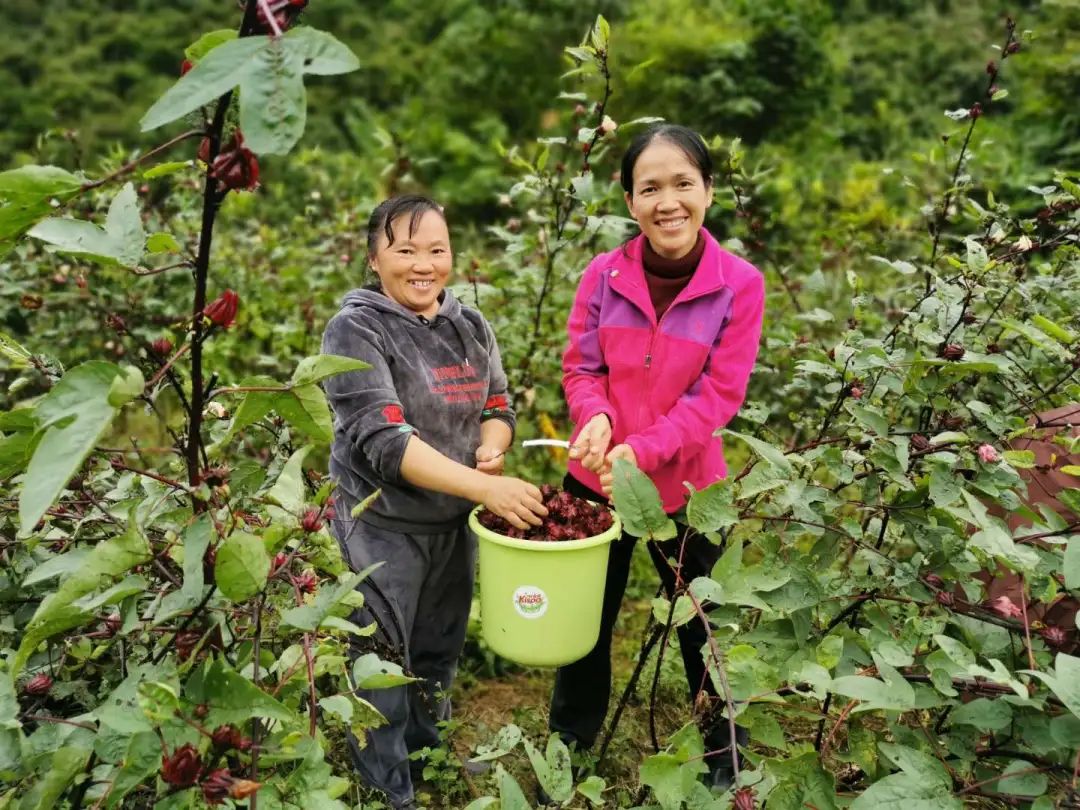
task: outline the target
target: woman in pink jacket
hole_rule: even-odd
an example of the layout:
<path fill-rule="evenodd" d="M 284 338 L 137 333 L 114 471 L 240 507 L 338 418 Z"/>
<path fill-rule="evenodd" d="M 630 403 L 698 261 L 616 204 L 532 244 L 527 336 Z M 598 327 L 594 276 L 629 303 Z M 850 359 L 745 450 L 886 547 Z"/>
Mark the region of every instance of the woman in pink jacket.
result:
<path fill-rule="evenodd" d="M 629 211 L 642 233 L 614 251 L 597 256 L 583 274 L 569 319 L 563 385 L 576 431 L 565 488 L 578 495 L 600 502 L 611 492 L 611 464 L 620 457 L 636 465 L 654 481 L 669 515 L 681 510 L 689 493 L 686 483 L 700 490 L 726 475 L 722 441 L 715 433 L 733 418 L 741 405 L 758 350 L 764 303 L 763 277 L 752 265 L 722 249 L 702 224 L 713 194 L 711 157 L 701 137 L 685 127 L 661 123 L 636 136 L 622 159 L 621 181 Z M 635 539 L 626 535 L 611 548 L 600 637 L 590 655 L 558 671 L 550 712 L 550 728 L 581 748 L 592 746 L 606 715 L 611 689 L 610 644 L 612 631 L 626 586 Z M 680 578 L 684 584 L 709 573 L 721 550 L 680 523 L 679 538 L 660 543 L 649 542 L 648 549 L 669 596 L 675 587 L 674 565 L 685 537 Z M 716 695 L 701 653 L 707 635 L 700 621 L 677 628 L 692 701 L 701 690 Z M 731 778 L 731 756 L 710 756 L 710 786 L 726 788 Z M 726 720 L 702 729 L 708 750 L 724 749 L 731 744 Z"/>

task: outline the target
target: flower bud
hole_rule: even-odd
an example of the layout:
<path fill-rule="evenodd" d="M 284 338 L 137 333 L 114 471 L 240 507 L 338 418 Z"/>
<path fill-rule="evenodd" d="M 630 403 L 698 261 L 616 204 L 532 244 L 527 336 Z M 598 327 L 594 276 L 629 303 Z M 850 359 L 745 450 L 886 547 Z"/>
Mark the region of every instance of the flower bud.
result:
<path fill-rule="evenodd" d="M 235 781 L 228 768 L 216 770 L 209 774 L 201 784 L 202 793 L 206 802 L 212 805 L 219 805 L 230 796 L 230 791 Z"/>
<path fill-rule="evenodd" d="M 1059 626 L 1050 625 L 1042 628 L 1039 632 L 1047 643 L 1054 648 L 1061 648 L 1066 646 L 1068 642 L 1068 634 L 1066 630 Z"/>
<path fill-rule="evenodd" d="M 318 584 L 318 576 L 312 571 L 306 571 L 293 579 L 294 583 L 301 592 L 311 594 L 316 591 Z"/>
<path fill-rule="evenodd" d="M 323 526 L 323 522 L 321 518 L 320 510 L 316 507 L 312 507 L 305 511 L 301 519 L 301 526 L 306 533 L 318 532 Z"/>
<path fill-rule="evenodd" d="M 860 386 L 856 385 L 852 385 L 850 391 L 850 396 L 854 399 L 861 399 L 863 395 L 863 390 Z"/>
<path fill-rule="evenodd" d="M 31 678 L 24 684 L 23 689 L 25 694 L 33 696 L 42 696 L 47 694 L 51 689 L 54 682 L 52 677 L 46 673 L 39 673 Z"/>
<path fill-rule="evenodd" d="M 202 761 L 196 749 L 189 743 L 175 749 L 171 755 L 163 754 L 160 772 L 163 781 L 175 787 L 184 788 L 193 785 L 198 778 L 202 770 Z"/>
<path fill-rule="evenodd" d="M 215 746 L 222 749 L 239 749 L 243 741 L 243 737 L 239 729 L 232 725 L 227 725 L 219 727 L 213 731 L 211 737 Z"/>
<path fill-rule="evenodd" d="M 271 567 L 271 575 L 279 570 L 288 563 L 288 553 L 281 551 L 274 556 Z"/>
<path fill-rule="evenodd" d="M 978 447 L 977 454 L 979 458 L 983 463 L 990 464 L 999 462 L 1001 459 L 999 452 L 991 445 L 987 444 L 983 444 Z"/>
<path fill-rule="evenodd" d="M 953 607 L 955 599 L 952 593 L 948 591 L 938 591 L 935 595 L 935 599 L 941 606 L 949 608 Z"/>
<path fill-rule="evenodd" d="M 939 575 L 932 573 L 926 575 L 924 579 L 926 584 L 938 589 L 942 588 L 944 584 L 943 580 Z"/>
<path fill-rule="evenodd" d="M 975 102 L 969 110 L 969 115 L 972 119 L 976 119 L 980 117 L 983 113 L 982 106 L 980 102 Z"/>
<path fill-rule="evenodd" d="M 203 313 L 212 323 L 223 328 L 227 329 L 234 323 L 238 308 L 239 299 L 237 293 L 228 288 L 214 301 L 205 307 Z"/>
<path fill-rule="evenodd" d="M 155 354 L 163 357 L 168 355 L 172 352 L 173 346 L 173 342 L 167 337 L 154 339 L 150 345 Z"/>
<path fill-rule="evenodd" d="M 943 346 L 939 351 L 939 356 L 947 360 L 954 361 L 961 360 L 965 354 L 965 349 L 961 344 L 951 343 Z"/>
<path fill-rule="evenodd" d="M 930 443 L 926 436 L 919 434 L 913 434 L 909 440 L 911 447 L 918 451 L 924 451 L 930 448 Z"/>
<path fill-rule="evenodd" d="M 735 791 L 732 804 L 733 810 L 755 810 L 757 805 L 756 802 L 755 791 L 750 787 L 742 787 Z"/>

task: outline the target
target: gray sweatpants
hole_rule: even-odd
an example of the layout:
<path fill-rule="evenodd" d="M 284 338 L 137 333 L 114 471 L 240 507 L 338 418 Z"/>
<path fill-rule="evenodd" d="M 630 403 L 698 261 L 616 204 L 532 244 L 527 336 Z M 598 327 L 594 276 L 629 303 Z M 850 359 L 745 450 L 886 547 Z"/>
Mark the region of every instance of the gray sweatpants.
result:
<path fill-rule="evenodd" d="M 356 572 L 378 561 L 386 562 L 358 587 L 365 597 L 365 605 L 353 619 L 362 626 L 375 620 L 379 627 L 376 637 L 397 652 L 400 662 L 423 681 L 404 686 L 377 690 L 362 690 L 357 694 L 374 705 L 387 719 L 387 724 L 368 732 L 367 746 L 353 745 L 355 766 L 365 782 L 386 792 L 394 807 L 406 806 L 413 796 L 408 753 L 439 743 L 437 722 L 450 718 L 449 691 L 465 638 L 473 591 L 477 541 L 467 526 L 446 533 L 428 534 L 399 533 L 349 518 L 349 510 L 341 507 L 342 518 L 335 518 L 331 525 L 350 567 Z"/>

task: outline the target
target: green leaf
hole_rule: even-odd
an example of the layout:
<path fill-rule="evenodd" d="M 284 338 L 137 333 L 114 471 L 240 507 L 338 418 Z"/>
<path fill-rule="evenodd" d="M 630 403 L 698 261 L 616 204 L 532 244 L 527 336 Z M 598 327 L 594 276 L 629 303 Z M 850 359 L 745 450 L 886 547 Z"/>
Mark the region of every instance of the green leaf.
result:
<path fill-rule="evenodd" d="M 53 202 L 61 204 L 76 196 L 82 189 L 83 179 L 61 168 L 51 166 L 30 165 L 0 173 L 0 256 L 7 252 L 18 238 L 36 223 L 53 212 Z"/>
<path fill-rule="evenodd" d="M 260 592 L 266 583 L 271 562 L 264 543 L 259 537 L 243 532 L 234 532 L 217 549 L 215 565 L 215 580 L 220 592 L 234 602 L 243 602 Z"/>
<path fill-rule="evenodd" d="M 863 705 L 859 708 L 863 710 L 888 709 L 902 711 L 914 708 L 914 694 L 909 685 L 906 690 L 895 690 L 893 686 L 880 680 L 866 676 L 854 675 L 833 679 L 830 689 L 835 693 L 862 701 Z"/>
<path fill-rule="evenodd" d="M 513 776 L 504 769 L 500 763 L 496 765 L 496 777 L 499 788 L 499 810 L 532 810 L 531 805 L 525 797 L 521 788 Z"/>
<path fill-rule="evenodd" d="M 1031 319 L 1035 326 L 1043 332 L 1064 344 L 1069 345 L 1076 341 L 1076 335 L 1067 329 L 1052 321 L 1042 315 L 1036 314 Z"/>
<path fill-rule="evenodd" d="M 281 616 L 281 624 L 307 632 L 313 632 L 321 626 L 333 608 L 384 562 L 379 562 L 347 578 L 334 588 L 326 587 L 321 588 L 312 603 L 288 609 Z"/>
<path fill-rule="evenodd" d="M 1051 674 L 1039 671 L 1022 670 L 1043 680 L 1068 709 L 1080 719 L 1080 658 L 1063 653 L 1058 653 L 1055 659 L 1055 673 Z"/>
<path fill-rule="evenodd" d="M 154 254 L 167 253 L 181 253 L 182 247 L 172 234 L 165 232 L 158 232 L 149 236 L 146 243 L 146 250 L 150 253 Z"/>
<path fill-rule="evenodd" d="M 194 64 L 203 58 L 211 51 L 219 45 L 237 38 L 237 32 L 233 29 L 218 29 L 206 33 L 184 50 L 184 56 Z"/>
<path fill-rule="evenodd" d="M 321 75 L 338 75 L 354 71 L 360 68 L 361 64 L 358 58 L 347 46 L 330 34 L 310 27 L 306 26 L 289 31 L 285 40 L 291 49 L 299 53 L 304 61 L 304 72 L 308 74 Z"/>
<path fill-rule="evenodd" d="M 940 784 L 932 782 L 924 782 L 906 773 L 898 773 L 887 776 L 871 785 L 867 790 L 858 796 L 850 806 L 850 810 L 962 810 L 964 804 L 950 793 L 943 792 Z"/>
<path fill-rule="evenodd" d="M 395 663 L 383 661 L 374 653 L 368 653 L 356 659 L 352 672 L 358 689 L 379 689 L 390 688 L 416 681 L 417 679 L 403 674 L 401 667 Z"/>
<path fill-rule="evenodd" d="M 227 664 L 219 660 L 211 664 L 205 672 L 199 671 L 189 678 L 184 690 L 185 698 L 196 704 L 205 703 L 210 707 L 210 714 L 206 721 L 207 725 L 212 727 L 223 724 L 239 724 L 256 717 L 279 721 L 287 723 L 296 719 L 296 715 L 280 702 L 260 688 L 249 679 L 229 668 Z"/>
<path fill-rule="evenodd" d="M 164 597 L 154 617 L 155 624 L 159 624 L 197 606 L 203 596 L 205 584 L 203 563 L 205 554 L 213 535 L 213 525 L 208 514 L 201 514 L 183 533 L 181 547 L 183 551 L 183 582 L 180 590 L 171 592 Z"/>
<path fill-rule="evenodd" d="M 217 43 L 151 107 L 140 123 L 145 132 L 177 119 L 215 100 L 239 85 L 239 119 L 247 147 L 258 154 L 285 154 L 296 144 L 303 132 L 306 118 L 306 95 L 302 77 L 306 73 L 330 75 L 358 69 L 359 61 L 346 46 L 328 34 L 306 27 L 288 31 L 283 37 L 247 37 Z"/>
<path fill-rule="evenodd" d="M 613 485 L 612 500 L 622 522 L 624 531 L 636 537 L 644 537 L 655 540 L 673 539 L 678 533 L 675 524 L 665 512 L 658 492 L 650 479 L 634 465 L 622 459 L 617 459 L 613 466 Z"/>
<path fill-rule="evenodd" d="M 220 41 L 150 107 L 140 122 L 142 131 L 149 131 L 184 116 L 217 99 L 240 83 L 252 67 L 259 52 L 265 48 L 267 37 L 253 36 L 226 41 Z"/>
<path fill-rule="evenodd" d="M 71 745 L 58 748 L 53 755 L 49 766 L 45 771 L 41 779 L 22 800 L 19 809 L 34 810 L 51 810 L 59 805 L 59 800 L 78 774 L 83 773 L 92 752 L 91 748 Z"/>
<path fill-rule="evenodd" d="M 952 779 L 946 769 L 938 759 L 924 752 L 905 746 L 882 742 L 878 747 L 884 755 L 905 773 L 922 782 L 928 784 L 937 783 L 941 789 L 951 789 Z"/>
<path fill-rule="evenodd" d="M 957 708 L 952 712 L 950 720 L 954 724 L 972 726 L 982 731 L 1000 731 L 1009 727 L 1013 720 L 1013 713 L 1009 704 L 1002 700 L 990 700 L 986 698 L 978 698 Z"/>
<path fill-rule="evenodd" d="M 524 746 L 540 785 L 554 801 L 561 803 L 569 800 L 573 792 L 573 783 L 569 750 L 556 733 L 549 737 L 545 756 L 541 755 L 528 739 L 524 739 Z"/>
<path fill-rule="evenodd" d="M 785 455 L 782 450 L 769 443 L 748 435 L 723 428 L 716 430 L 715 435 L 732 436 L 741 440 L 750 446 L 756 454 L 779 470 L 788 475 L 794 472 L 790 461 Z"/>
<path fill-rule="evenodd" d="M 958 666 L 966 671 L 976 664 L 976 658 L 973 652 L 966 646 L 960 642 L 947 636 L 939 634 L 933 636 L 935 641 L 943 652 Z"/>
<path fill-rule="evenodd" d="M 1063 563 L 1063 571 L 1066 587 L 1070 590 L 1080 590 L 1080 542 L 1074 540 L 1066 546 Z"/>
<path fill-rule="evenodd" d="M 848 399 L 845 403 L 845 407 L 855 418 L 859 423 L 878 436 L 887 437 L 890 431 L 889 423 L 879 408 L 858 404 L 853 400 Z"/>
<path fill-rule="evenodd" d="M 577 786 L 576 790 L 594 805 L 604 805 L 602 794 L 606 787 L 605 780 L 600 777 L 594 775 L 588 777 Z"/>
<path fill-rule="evenodd" d="M 265 46 L 255 54 L 251 70 L 245 75 L 241 88 L 240 127 L 244 134 L 245 145 L 257 154 L 285 154 L 298 142 L 304 131 L 306 120 L 306 95 L 303 80 L 303 57 L 299 51 L 290 47 L 284 38 L 269 38 Z"/>
<path fill-rule="evenodd" d="M 1020 759 L 1011 761 L 1004 772 L 1005 776 L 996 783 L 997 790 L 1004 794 L 1031 797 L 1037 797 L 1045 793 L 1048 787 L 1048 779 L 1045 773 L 1037 772 L 1038 769 L 1029 762 Z"/>
<path fill-rule="evenodd" d="M 1016 469 L 1031 469 L 1035 467 L 1036 459 L 1034 452 L 1029 450 L 1007 450 L 1002 453 L 1004 460 Z"/>
<path fill-rule="evenodd" d="M 32 354 L 16 341 L 5 333 L 0 332 L 0 357 L 6 358 L 14 369 L 23 369 L 30 365 Z"/>
<path fill-rule="evenodd" d="M 28 235 L 48 243 L 53 250 L 105 264 L 117 264 L 129 267 L 137 266 L 145 248 L 145 234 L 138 208 L 136 194 L 132 184 L 128 182 L 114 198 L 107 214 L 104 229 L 86 221 L 68 218 L 51 218 L 43 220 L 29 230 Z"/>
<path fill-rule="evenodd" d="M 63 580 L 57 591 L 51 594 L 41 603 L 28 624 L 20 645 L 13 669 L 17 673 L 39 643 L 50 636 L 79 625 L 90 616 L 89 612 L 73 607 L 72 603 L 89 593 L 107 587 L 136 565 L 147 562 L 153 556 L 149 543 L 132 521 L 124 533 L 97 543 L 85 559 L 85 563 Z"/>
<path fill-rule="evenodd" d="M 277 504 L 294 515 L 300 515 L 306 502 L 302 469 L 303 462 L 310 450 L 310 446 L 305 446 L 294 452 L 283 467 L 274 485 L 267 494 L 268 499 Z"/>
<path fill-rule="evenodd" d="M 175 173 L 194 166 L 194 162 L 189 160 L 187 161 L 179 161 L 163 162 L 152 167 L 143 172 L 142 177 L 145 179 L 153 179 Z"/>
<path fill-rule="evenodd" d="M 300 386 L 318 383 L 332 376 L 346 372 L 366 370 L 371 368 L 370 364 L 355 358 L 336 355 L 322 354 L 305 357 L 299 362 L 289 383 L 294 386 Z"/>
<path fill-rule="evenodd" d="M 477 746 L 476 753 L 469 761 L 478 763 L 497 759 L 509 753 L 518 745 L 522 738 L 522 731 L 517 725 L 509 724 L 501 728 L 490 744 Z"/>
<path fill-rule="evenodd" d="M 715 532 L 736 524 L 739 519 L 739 510 L 734 504 L 732 485 L 726 478 L 711 484 L 704 489 L 693 492 L 687 506 L 687 518 L 691 526 L 699 532 Z"/>

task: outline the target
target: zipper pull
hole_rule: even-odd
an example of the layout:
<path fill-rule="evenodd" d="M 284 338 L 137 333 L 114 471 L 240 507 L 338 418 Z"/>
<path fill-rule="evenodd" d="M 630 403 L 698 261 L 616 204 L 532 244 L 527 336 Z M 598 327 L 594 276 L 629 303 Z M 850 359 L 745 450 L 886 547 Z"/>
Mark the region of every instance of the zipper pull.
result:
<path fill-rule="evenodd" d="M 651 359 L 652 361 L 651 353 L 650 353 L 645 356 L 645 368 L 647 369 L 651 367 Z"/>

